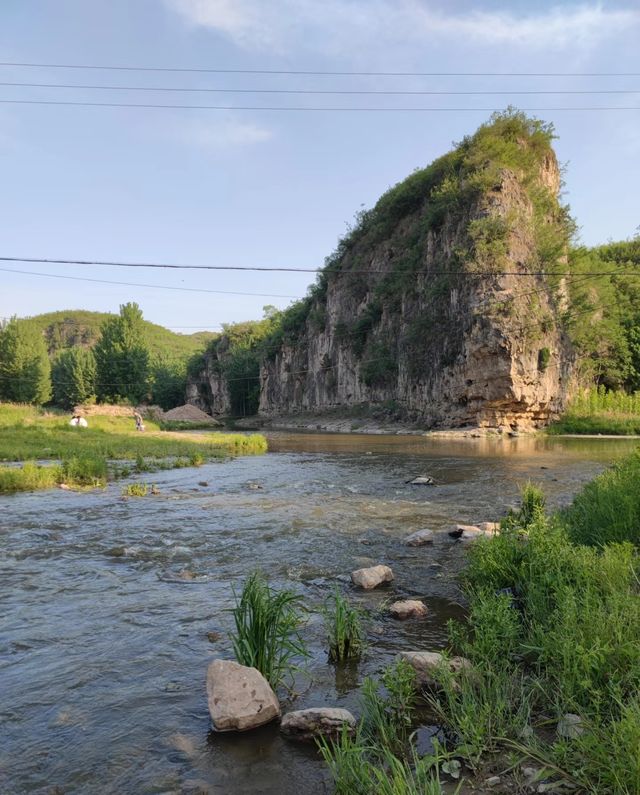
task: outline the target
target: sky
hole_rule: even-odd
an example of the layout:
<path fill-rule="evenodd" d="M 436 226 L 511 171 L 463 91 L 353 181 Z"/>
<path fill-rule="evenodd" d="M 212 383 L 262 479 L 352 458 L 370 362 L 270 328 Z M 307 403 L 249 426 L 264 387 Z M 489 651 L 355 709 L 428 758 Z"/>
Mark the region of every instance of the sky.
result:
<path fill-rule="evenodd" d="M 20 63 L 228 70 L 236 72 L 102 70 L 0 65 L 0 256 L 210 265 L 319 268 L 360 209 L 371 207 L 386 189 L 445 152 L 487 119 L 492 110 L 514 105 L 555 124 L 557 157 L 566 165 L 565 194 L 586 245 L 631 237 L 638 231 L 640 169 L 640 4 L 636 2 L 529 2 L 525 0 L 57 0 L 0 1 L 0 62 Z M 116 311 L 122 302 L 138 301 L 147 319 L 184 333 L 262 316 L 265 304 L 283 308 L 306 292 L 314 274 L 174 271 L 91 266 L 0 262 L 0 317 L 32 315 L 62 309 Z M 495 91 L 495 95 L 408 95 L 263 93 L 264 91 Z M 28 104 L 24 100 L 218 106 L 235 109 L 150 108 Z M 423 72 L 433 76 L 264 74 L 268 72 Z M 289 108 L 448 108 L 434 112 L 272 109 Z M 575 77 L 479 76 L 488 73 L 578 73 Z M 629 91 L 638 93 L 528 94 L 523 91 Z M 42 85 L 123 86 L 127 90 L 48 87 Z M 639 108 L 601 111 L 560 110 L 569 107 Z M 639 74 L 615 77 L 584 76 L 602 72 Z M 167 89 L 225 89 L 217 92 L 172 91 Z"/>

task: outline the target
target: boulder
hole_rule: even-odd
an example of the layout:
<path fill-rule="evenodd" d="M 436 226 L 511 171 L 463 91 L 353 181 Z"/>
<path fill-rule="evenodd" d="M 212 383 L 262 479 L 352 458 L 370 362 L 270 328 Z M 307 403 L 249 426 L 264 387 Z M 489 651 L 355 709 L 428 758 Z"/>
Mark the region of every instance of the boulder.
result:
<path fill-rule="evenodd" d="M 290 712 L 283 716 L 280 729 L 283 733 L 292 738 L 303 740 L 311 740 L 319 737 L 336 738 L 346 725 L 350 734 L 355 733 L 356 719 L 348 710 L 340 708 L 311 708 Z"/>
<path fill-rule="evenodd" d="M 351 579 L 354 584 L 366 590 L 372 589 L 386 582 L 391 582 L 394 578 L 391 568 L 385 565 L 377 565 L 372 567 L 357 569 L 351 573 Z"/>
<path fill-rule="evenodd" d="M 391 615 L 395 618 L 403 620 L 413 617 L 421 617 L 427 615 L 428 610 L 425 604 L 418 600 L 401 600 L 393 603 L 389 608 Z"/>
<path fill-rule="evenodd" d="M 438 683 L 434 673 L 443 666 L 448 666 L 449 670 L 454 674 L 458 674 L 463 670 L 469 670 L 473 667 L 471 663 L 468 659 L 461 657 L 455 657 L 447 658 L 439 652 L 411 651 L 407 652 L 400 652 L 399 657 L 407 661 L 415 669 L 418 685 L 426 687 L 437 687 Z"/>
<path fill-rule="evenodd" d="M 585 730 L 582 719 L 579 715 L 571 713 L 567 713 L 562 716 L 557 725 L 557 735 L 562 738 L 567 739 L 574 739 L 583 734 Z"/>
<path fill-rule="evenodd" d="M 228 731 L 244 731 L 258 727 L 280 716 L 280 706 L 277 698 L 270 685 L 260 672 L 255 668 L 243 666 L 233 661 L 217 659 L 210 663 L 207 673 L 207 685 L 208 705 L 214 729 L 221 732 Z"/>
<path fill-rule="evenodd" d="M 405 545 L 417 547 L 425 545 L 433 542 L 434 538 L 434 532 L 429 529 L 421 529 L 408 536 L 405 540 Z"/>

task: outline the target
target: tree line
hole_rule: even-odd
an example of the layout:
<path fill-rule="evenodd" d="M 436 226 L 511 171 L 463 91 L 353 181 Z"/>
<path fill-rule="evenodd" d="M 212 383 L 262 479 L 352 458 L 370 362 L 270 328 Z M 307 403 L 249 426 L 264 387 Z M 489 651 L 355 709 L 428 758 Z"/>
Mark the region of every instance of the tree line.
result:
<path fill-rule="evenodd" d="M 184 402 L 188 361 L 169 356 L 151 355 L 142 311 L 136 303 L 120 305 L 119 315 L 108 318 L 102 325 L 99 338 L 93 348 L 75 346 L 58 351 L 52 360 L 42 330 L 33 320 L 13 317 L 0 328 L 0 400 L 41 405 L 52 403 L 66 409 L 72 409 L 75 405 L 94 402 L 130 403 L 153 402 L 166 409 Z"/>

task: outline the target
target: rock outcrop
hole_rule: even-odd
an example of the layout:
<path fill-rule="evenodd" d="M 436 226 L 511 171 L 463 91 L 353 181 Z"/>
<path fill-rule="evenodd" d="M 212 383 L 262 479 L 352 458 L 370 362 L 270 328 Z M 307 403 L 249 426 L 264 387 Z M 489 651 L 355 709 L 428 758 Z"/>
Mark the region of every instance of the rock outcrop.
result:
<path fill-rule="evenodd" d="M 261 350 L 259 413 L 267 418 L 328 412 L 360 406 L 386 406 L 387 413 L 425 428 L 479 426 L 513 434 L 543 426 L 563 409 L 571 376 L 573 355 L 560 318 L 566 307 L 566 275 L 567 214 L 558 202 L 560 175 L 549 132 L 541 123 L 509 112 L 486 124 L 451 152 L 388 191 L 372 210 L 361 213 L 357 224 L 330 259 L 308 298 L 286 311 L 280 329 Z M 216 415 L 228 405 L 228 390 L 211 360 L 206 377 L 210 386 L 209 409 Z M 199 393 L 190 402 L 204 400 Z"/>

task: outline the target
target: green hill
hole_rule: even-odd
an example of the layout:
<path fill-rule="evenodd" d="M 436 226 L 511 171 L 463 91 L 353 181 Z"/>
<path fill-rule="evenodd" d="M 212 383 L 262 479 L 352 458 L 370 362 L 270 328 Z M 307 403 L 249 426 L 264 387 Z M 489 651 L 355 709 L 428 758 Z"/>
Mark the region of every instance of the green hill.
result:
<path fill-rule="evenodd" d="M 107 318 L 115 316 L 111 313 L 95 312 L 84 310 L 63 310 L 36 315 L 31 318 L 42 330 L 47 342 L 49 353 L 52 357 L 62 349 L 76 346 L 93 347 L 99 338 L 102 324 Z M 213 332 L 201 331 L 189 335 L 176 333 L 159 325 L 145 321 L 147 340 L 152 356 L 173 359 L 186 359 L 199 352 L 213 339 L 220 335 Z"/>

